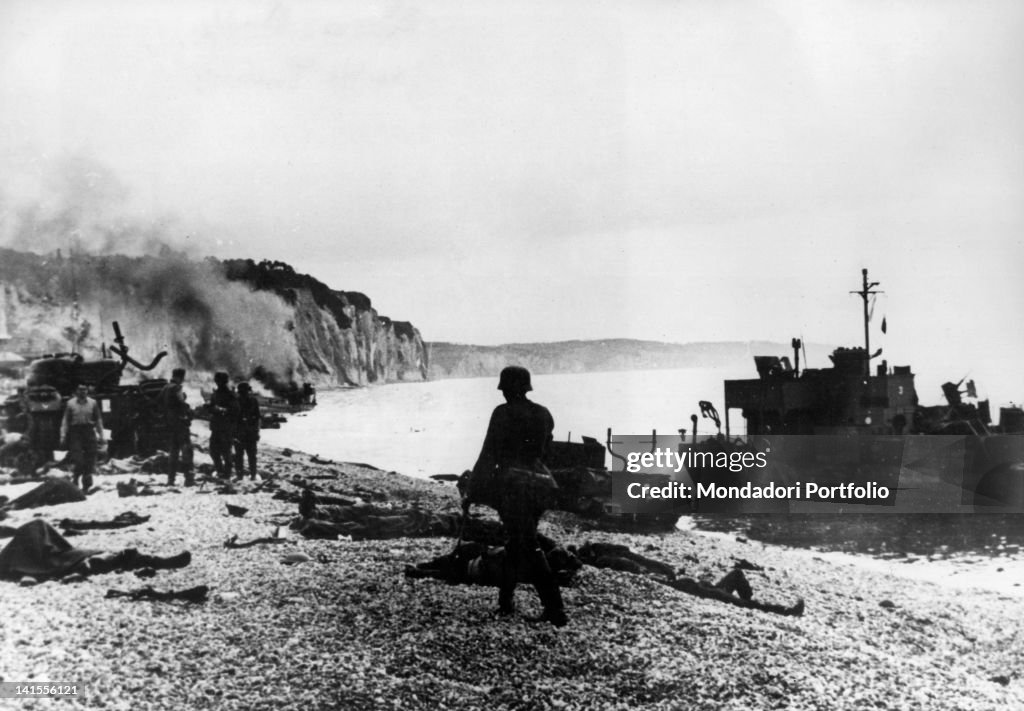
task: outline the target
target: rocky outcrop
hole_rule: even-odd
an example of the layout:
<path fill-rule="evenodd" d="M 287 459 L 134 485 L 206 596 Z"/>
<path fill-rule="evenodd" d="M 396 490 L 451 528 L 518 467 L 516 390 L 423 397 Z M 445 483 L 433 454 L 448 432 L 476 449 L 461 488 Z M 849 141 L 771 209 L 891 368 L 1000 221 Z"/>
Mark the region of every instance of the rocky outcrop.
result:
<path fill-rule="evenodd" d="M 171 251 L 156 257 L 129 257 L 118 255 L 64 257 L 58 252 L 46 256 L 0 249 L 0 308 L 4 309 L 9 340 L 3 347 L 30 356 L 46 353 L 77 351 L 89 358 L 100 356 L 103 345 L 113 342 L 112 321 L 118 321 L 134 356 L 147 361 L 161 349 L 170 353 L 153 375 L 164 375 L 177 364 L 201 373 L 224 369 L 236 377 L 257 377 L 273 390 L 286 387 L 289 381 L 312 382 L 318 385 L 356 385 L 427 377 L 427 352 L 419 332 L 409 322 L 397 322 L 377 314 L 369 298 L 361 293 L 338 291 L 279 262 L 192 260 Z"/>

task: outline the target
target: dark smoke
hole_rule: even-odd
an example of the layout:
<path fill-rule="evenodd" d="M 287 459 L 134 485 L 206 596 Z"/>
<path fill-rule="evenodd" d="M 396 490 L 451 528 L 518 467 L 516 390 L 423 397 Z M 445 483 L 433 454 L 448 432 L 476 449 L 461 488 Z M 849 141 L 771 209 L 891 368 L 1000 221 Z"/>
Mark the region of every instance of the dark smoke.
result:
<path fill-rule="evenodd" d="M 107 169 L 94 161 L 76 155 L 59 162 L 56 170 L 42 177 L 35 200 L 16 202 L 11 195 L 0 195 L 0 245 L 34 254 L 8 253 L 0 267 L 0 278 L 58 307 L 72 308 L 72 313 L 91 314 L 99 327 L 84 331 L 81 346 L 98 351 L 101 340 L 110 340 L 109 322 L 118 319 L 135 355 L 147 362 L 158 349 L 171 351 L 165 366 L 181 365 L 194 369 L 248 373 L 258 366 L 282 379 L 302 370 L 294 339 L 285 326 L 293 315 L 285 303 L 273 294 L 253 291 L 246 285 L 227 281 L 220 261 L 199 259 L 183 250 L 188 241 L 171 218 L 144 219 L 131 211 L 129 190 Z M 77 333 L 87 328 L 86 321 L 73 323 Z"/>

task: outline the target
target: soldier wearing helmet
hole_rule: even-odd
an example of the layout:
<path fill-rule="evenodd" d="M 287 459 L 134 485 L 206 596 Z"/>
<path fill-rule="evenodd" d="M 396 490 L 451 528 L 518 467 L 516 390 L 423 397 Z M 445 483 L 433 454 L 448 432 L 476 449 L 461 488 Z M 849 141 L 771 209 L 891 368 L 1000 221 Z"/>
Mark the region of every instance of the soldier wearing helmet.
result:
<path fill-rule="evenodd" d="M 514 612 L 514 593 L 518 580 L 532 580 L 544 608 L 543 618 L 558 627 L 567 623 L 559 587 L 537 540 L 537 527 L 542 514 L 550 506 L 553 481 L 542 463 L 552 438 L 553 418 L 546 408 L 529 400 L 525 394 L 532 390 L 529 370 L 519 366 L 508 366 L 501 373 L 498 386 L 507 401 L 493 411 L 482 449 L 472 473 L 470 485 L 463 503 L 466 511 L 471 503 L 487 503 L 497 510 L 508 537 L 503 580 L 499 590 L 499 614 L 508 615 Z"/>
<path fill-rule="evenodd" d="M 238 399 L 238 418 L 236 424 L 234 444 L 235 460 L 235 470 L 238 481 L 244 479 L 243 456 L 247 457 L 250 476 L 253 481 L 257 477 L 257 448 L 260 437 L 260 430 L 261 416 L 259 403 L 252 394 L 250 385 L 246 382 L 240 382 L 236 388 Z"/>
<path fill-rule="evenodd" d="M 193 453 L 191 443 L 190 427 L 193 409 L 187 404 L 186 396 L 183 388 L 186 372 L 184 368 L 175 368 L 172 372 L 172 377 L 159 395 L 160 406 L 169 435 L 168 485 L 173 487 L 180 461 L 185 470 L 185 486 L 194 486 Z"/>
<path fill-rule="evenodd" d="M 232 473 L 233 457 L 232 449 L 239 409 L 235 393 L 229 386 L 229 375 L 225 372 L 216 372 L 214 378 L 217 387 L 209 399 L 210 413 L 210 453 L 218 477 L 230 478 Z"/>

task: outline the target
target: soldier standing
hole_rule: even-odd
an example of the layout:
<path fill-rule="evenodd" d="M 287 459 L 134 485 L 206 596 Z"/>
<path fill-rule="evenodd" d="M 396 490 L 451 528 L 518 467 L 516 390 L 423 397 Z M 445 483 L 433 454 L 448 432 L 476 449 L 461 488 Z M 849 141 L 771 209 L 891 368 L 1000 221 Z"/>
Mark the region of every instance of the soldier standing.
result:
<path fill-rule="evenodd" d="M 185 468 L 185 486 L 189 487 L 194 485 L 193 458 L 190 429 L 192 412 L 182 387 L 186 371 L 182 368 L 177 368 L 172 371 L 172 379 L 160 393 L 159 399 L 164 419 L 169 435 L 168 485 L 173 487 L 180 458 Z"/>
<path fill-rule="evenodd" d="M 244 479 L 243 454 L 247 455 L 249 472 L 252 480 L 256 479 L 257 444 L 259 440 L 261 416 L 258 400 L 252 395 L 250 383 L 243 382 L 237 385 L 238 401 L 238 416 L 234 442 L 236 475 L 239 480 Z"/>
<path fill-rule="evenodd" d="M 88 492 L 93 482 L 93 476 L 99 445 L 104 442 L 104 433 L 100 405 L 93 399 L 88 397 L 88 387 L 84 384 L 79 384 L 76 389 L 76 396 L 67 403 L 61 426 L 61 443 L 69 450 L 73 463 L 73 481 L 77 486 L 81 478 L 81 487 L 83 492 Z"/>
<path fill-rule="evenodd" d="M 228 384 L 230 378 L 226 372 L 216 372 L 214 378 L 217 387 L 209 399 L 210 415 L 210 453 L 218 477 L 231 478 L 233 457 L 232 450 L 236 424 L 238 419 L 238 404 L 235 394 Z"/>
<path fill-rule="evenodd" d="M 544 609 L 543 619 L 560 628 L 567 623 L 559 586 L 538 542 L 537 526 L 545 510 L 551 505 L 555 483 L 541 463 L 552 438 L 553 418 L 546 408 L 527 399 L 526 393 L 532 390 L 529 370 L 516 366 L 508 366 L 501 373 L 498 387 L 507 401 L 493 411 L 480 455 L 474 467 L 469 493 L 463 503 L 465 512 L 471 503 L 484 502 L 495 507 L 508 537 L 502 584 L 499 588 L 499 614 L 508 615 L 514 612 L 514 593 L 518 579 L 532 580 Z M 472 485 L 472 481 L 485 482 L 486 491 Z"/>

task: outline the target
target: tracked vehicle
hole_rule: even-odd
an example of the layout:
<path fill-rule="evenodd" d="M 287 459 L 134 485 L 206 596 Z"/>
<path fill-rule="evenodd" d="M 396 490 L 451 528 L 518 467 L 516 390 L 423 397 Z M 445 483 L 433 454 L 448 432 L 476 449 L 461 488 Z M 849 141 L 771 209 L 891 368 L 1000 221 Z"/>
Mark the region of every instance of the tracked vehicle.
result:
<path fill-rule="evenodd" d="M 147 365 L 132 358 L 117 321 L 112 323 L 116 342 L 108 350 L 115 357 L 105 357 L 89 361 L 79 354 L 67 353 L 46 355 L 29 363 L 24 385 L 2 403 L 3 426 L 6 431 L 23 434 L 19 442 L 4 447 L 4 463 L 14 466 L 26 476 L 54 457 L 54 451 L 60 448 L 60 430 L 66 404 L 80 383 L 90 387 L 90 396 L 100 404 L 106 429 L 110 431 L 108 450 L 110 457 L 126 457 L 134 454 L 147 455 L 158 449 L 166 449 L 169 437 L 159 412 L 158 397 L 167 382 L 164 378 L 144 379 L 138 383 L 121 384 L 122 376 L 129 365 L 141 373 L 151 372 L 168 353 L 161 351 Z"/>

